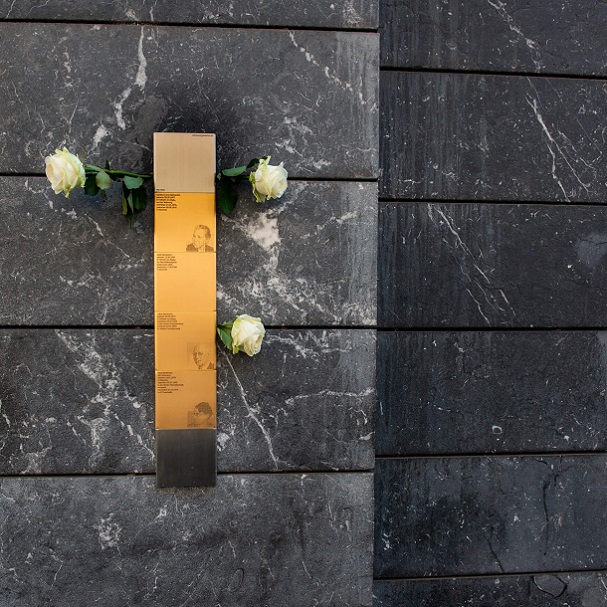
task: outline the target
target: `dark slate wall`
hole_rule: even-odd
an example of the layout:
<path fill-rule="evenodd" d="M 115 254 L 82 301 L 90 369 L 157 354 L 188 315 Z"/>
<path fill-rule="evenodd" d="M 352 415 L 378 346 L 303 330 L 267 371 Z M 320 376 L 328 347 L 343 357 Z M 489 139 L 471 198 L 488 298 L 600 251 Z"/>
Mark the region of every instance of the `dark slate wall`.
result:
<path fill-rule="evenodd" d="M 449 73 L 435 73 L 390 71 L 382 73 L 381 112 L 381 161 L 385 171 L 379 195 L 387 199 L 413 199 L 555 202 L 603 202 L 606 192 L 607 170 L 601 159 L 601 149 L 606 113 L 602 80 Z M 407 139 L 390 136 L 406 125 Z"/>
<path fill-rule="evenodd" d="M 55 0 L 48 2 L 0 2 L 0 296 L 0 605 L 69 607 L 92 604 L 186 606 L 341 605 L 372 606 L 374 419 L 375 401 L 379 74 L 378 6 L 376 2 L 173 2 L 140 0 L 96 3 Z M 44 175 L 44 157 L 64 143 L 91 162 L 150 171 L 154 130 L 216 132 L 219 165 L 224 168 L 266 152 L 285 164 L 291 180 L 283 199 L 263 205 L 254 203 L 249 187 L 242 187 L 234 215 L 218 218 L 217 311 L 223 322 L 242 312 L 262 316 L 268 330 L 261 353 L 254 358 L 218 350 L 218 487 L 198 490 L 156 490 L 154 474 L 153 215 L 151 206 L 135 219 L 132 231 L 120 213 L 119 193 L 111 190 L 105 202 L 74 193 L 68 198 L 54 195 Z"/>
<path fill-rule="evenodd" d="M 376 449 L 378 455 L 489 453 L 550 453 L 607 450 L 607 418 L 606 395 L 607 333 L 602 331 L 412 331 L 381 332 L 378 337 L 378 376 L 385 378 L 378 386 L 378 407 Z"/>
<path fill-rule="evenodd" d="M 376 30 L 378 25 L 378 0 L 349 0 L 343 3 L 337 3 L 332 0 L 296 0 L 286 3 L 281 0 L 241 0 L 234 2 L 230 0 L 182 1 L 177 3 L 172 0 L 107 0 L 101 3 L 75 2 L 68 0 L 48 0 L 42 4 L 35 0 L 0 0 L 0 15 L 7 20 L 22 20 L 120 22 L 220 25 L 227 25 L 260 27 L 264 26 L 309 27 L 328 29 Z"/>
<path fill-rule="evenodd" d="M 607 579 L 605 573 L 560 573 L 556 574 L 539 574 L 524 576 L 509 576 L 505 577 L 493 576 L 428 580 L 421 584 L 411 581 L 376 581 L 374 585 L 374 607 L 391 607 L 395 605 L 402 607 L 460 607 L 464 604 L 468 607 L 514 607 L 530 605 L 537 607 L 578 607 L 603 605 L 607 597 L 605 586 Z"/>
<path fill-rule="evenodd" d="M 238 213 L 218 219 L 217 296 L 218 316 L 225 320 L 244 304 L 251 315 L 262 315 L 269 324 L 277 326 L 375 326 L 376 242 L 369 235 L 377 232 L 376 183 L 321 181 L 292 181 L 281 199 L 262 206 L 251 200 L 249 188 L 241 187 Z M 153 212 L 141 213 L 130 232 L 118 210 L 119 190 L 111 190 L 106 202 L 74 192 L 68 198 L 54 195 L 45 177 L 0 177 L 0 200 L 5 228 L 0 235 L 0 245 L 5 254 L 0 258 L 0 275 L 11 278 L 10 288 L 0 290 L 0 323 L 6 325 L 32 324 L 37 325 L 153 325 Z M 32 264 L 31 259 L 45 259 L 45 264 Z"/>
<path fill-rule="evenodd" d="M 543 2 L 524 0 L 478 0 L 435 2 L 420 0 L 381 0 L 381 60 L 384 67 L 444 70 L 582 75 L 606 76 L 607 50 L 602 40 L 607 23 L 607 6 L 592 0 L 562 0 L 550 5 L 550 11 Z"/>
<path fill-rule="evenodd" d="M 596 327 L 604 327 L 607 310 L 607 277 L 604 271 L 607 249 L 606 206 L 525 205 L 464 203 L 450 204 L 398 203 L 380 205 L 380 227 L 383 239 L 379 269 L 380 326 L 397 328 L 454 327 L 468 328 L 497 327 Z"/>
<path fill-rule="evenodd" d="M 374 600 L 380 607 L 540 606 L 603 605 L 607 600 L 603 570 L 607 567 L 604 506 L 607 396 L 605 244 L 606 175 L 602 157 L 605 150 L 605 5 L 593 2 L 560 0 L 550 5 L 516 0 L 480 2 L 385 0 L 380 5 L 381 61 L 377 385 L 376 433 Z"/>
<path fill-rule="evenodd" d="M 263 153 L 279 156 L 289 168 L 291 177 L 374 179 L 377 173 L 377 66 L 378 42 L 376 33 L 206 28 L 166 26 L 3 23 L 0 50 L 6 72 L 0 84 L 0 132 L 19 132 L 19 137 L 5 137 L 0 173 L 37 173 L 45 155 L 64 143 L 90 160 L 111 157 L 116 165 L 142 170 L 150 166 L 153 131 L 216 132 L 218 165 L 233 166 Z M 264 60 L 255 60 L 262 49 Z"/>

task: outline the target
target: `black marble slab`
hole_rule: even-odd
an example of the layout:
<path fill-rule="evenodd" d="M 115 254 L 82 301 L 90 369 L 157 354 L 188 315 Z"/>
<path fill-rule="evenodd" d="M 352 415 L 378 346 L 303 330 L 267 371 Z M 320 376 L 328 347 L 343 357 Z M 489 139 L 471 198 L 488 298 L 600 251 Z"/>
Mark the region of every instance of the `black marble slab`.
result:
<path fill-rule="evenodd" d="M 544 73 L 583 75 L 606 75 L 607 47 L 604 36 L 607 25 L 607 6 L 592 0 L 558 0 L 547 4 L 525 0 L 480 0 L 428 2 L 421 0 L 382 0 L 380 5 L 381 41 L 381 60 L 383 66 L 389 67 Z"/>
<path fill-rule="evenodd" d="M 155 472 L 153 331 L 131 329 L 105 330 L 8 329 L 0 331 L 0 474 L 102 474 Z M 242 354 L 231 356 L 223 346 L 218 347 L 218 421 L 217 442 L 219 471 L 370 470 L 374 465 L 375 333 L 370 330 L 319 330 L 285 331 L 272 330 L 266 335 L 261 353 L 252 358 Z"/>
<path fill-rule="evenodd" d="M 217 488 L 202 490 L 156 490 L 153 477 L 17 478 L 0 480 L 1 537 L 2 601 L 8 605 L 74 605 L 94 604 L 183 606 L 188 605 L 256 606 L 263 605 L 371 605 L 372 478 L 370 474 L 337 474 L 291 475 L 219 476 Z"/>
<path fill-rule="evenodd" d="M 378 334 L 377 363 L 378 405 L 376 419 L 376 454 L 381 455 L 529 452 L 607 451 L 607 412 L 604 407 L 607 390 L 607 333 L 591 331 L 382 332 Z"/>
<path fill-rule="evenodd" d="M 527 576 L 488 577 L 478 578 L 456 578 L 440 580 L 392 581 L 378 580 L 373 583 L 374 607 L 380 607 L 473 607 L 517 607 L 530 604 L 536 607 L 578 607 L 603 605 L 607 599 L 607 575 L 603 573 L 551 573 Z"/>
<path fill-rule="evenodd" d="M 0 258 L 0 325 L 153 325 L 153 208 L 150 187 L 148 208 L 138 216 L 131 231 L 127 219 L 121 215 L 120 186 L 110 189 L 107 198 L 85 196 L 80 189 L 71 193 L 70 198 L 54 194 L 47 179 L 42 177 L 0 177 L 0 246 L 3 252 Z"/>
<path fill-rule="evenodd" d="M 219 402 L 219 420 L 218 437 L 220 470 L 361 470 L 374 468 L 375 357 L 376 353 L 375 330 L 331 330 L 273 331 L 267 336 L 262 356 L 235 358 L 224 349 L 219 350 L 218 386 Z"/>
<path fill-rule="evenodd" d="M 262 206 L 252 201 L 249 186 L 240 188 L 240 201 L 235 212 L 229 216 L 222 215 L 218 222 L 218 263 L 217 286 L 218 314 L 223 317 L 238 310 L 270 319 L 272 324 L 295 325 L 375 326 L 377 305 L 377 185 L 373 183 L 338 182 L 319 183 L 307 182 L 293 182 L 281 199 Z"/>
<path fill-rule="evenodd" d="M 97 165 L 109 159 L 114 166 L 137 171 L 150 170 L 153 131 L 216 132 L 218 163 L 223 169 L 271 153 L 275 162 L 284 161 L 291 177 L 373 178 L 377 175 L 378 113 L 378 34 L 374 33 L 154 26 L 21 23 L 0 23 L 0 54 L 3 58 L 0 86 L 0 131 L 10 134 L 3 138 L 0 173 L 43 173 L 45 155 L 64 144 Z"/>
<path fill-rule="evenodd" d="M 376 279 L 377 189 L 375 183 L 293 181 L 281 199 L 267 204 L 256 204 L 248 187 L 242 187 L 237 208 L 231 216 L 218 219 L 218 316 L 223 320 L 242 313 L 261 316 L 267 325 L 376 325 Z M 137 218 L 131 231 L 121 212 L 119 191 L 111 190 L 106 201 L 73 193 L 67 198 L 54 194 L 46 178 L 0 177 L 0 220 L 5 227 L 0 238 L 0 325 L 151 325 L 153 321 L 153 209 L 151 203 Z"/>
<path fill-rule="evenodd" d="M 383 459 L 376 460 L 375 477 L 375 576 L 387 578 L 441 576 L 558 571 L 602 570 L 607 568 L 607 516 L 604 505 L 607 488 L 607 455 L 556 456 Z"/>
<path fill-rule="evenodd" d="M 137 330 L 69 330 L 29 329 L 30 330 L 0 330 L 0 474 L 121 473 L 154 472 L 154 365 L 153 332 Z"/>
<path fill-rule="evenodd" d="M 332 29 L 376 29 L 378 25 L 378 0 L 349 0 L 340 4 L 329 0 L 302 0 L 285 3 L 280 0 L 251 1 L 207 0 L 203 3 L 190 1 L 150 0 L 112 0 L 101 2 L 74 2 L 70 0 L 51 0 L 41 3 L 37 0 L 0 0 L 0 18 L 7 20 L 28 20 L 177 23 L 215 25 L 280 26 L 325 28 Z"/>
<path fill-rule="evenodd" d="M 567 78 L 537 78 L 456 74 L 381 72 L 381 129 L 380 160 L 383 171 L 380 183 L 380 197 L 392 199 L 489 200 L 545 202 L 604 202 L 607 198 L 607 167 L 602 160 L 604 127 L 607 117 L 602 81 Z"/>
<path fill-rule="evenodd" d="M 607 212 L 606 207 L 558 205 L 406 204 L 381 204 L 380 219 L 378 316 L 380 326 L 393 327 L 455 328 L 460 327 L 566 327 L 601 328 L 607 323 L 607 276 L 604 270 L 607 236 L 604 228 Z"/>

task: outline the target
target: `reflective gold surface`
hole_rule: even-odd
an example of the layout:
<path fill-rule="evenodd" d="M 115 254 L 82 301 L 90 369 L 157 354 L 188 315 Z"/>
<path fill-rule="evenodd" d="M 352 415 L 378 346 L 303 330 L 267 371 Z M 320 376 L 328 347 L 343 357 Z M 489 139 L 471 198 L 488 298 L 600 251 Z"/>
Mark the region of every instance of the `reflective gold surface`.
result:
<path fill-rule="evenodd" d="M 155 208 L 154 251 L 155 351 L 156 383 L 156 429 L 216 428 L 216 359 L 215 346 L 216 312 L 216 224 L 214 187 L 215 169 L 215 136 L 210 134 L 155 133 L 154 140 Z"/>

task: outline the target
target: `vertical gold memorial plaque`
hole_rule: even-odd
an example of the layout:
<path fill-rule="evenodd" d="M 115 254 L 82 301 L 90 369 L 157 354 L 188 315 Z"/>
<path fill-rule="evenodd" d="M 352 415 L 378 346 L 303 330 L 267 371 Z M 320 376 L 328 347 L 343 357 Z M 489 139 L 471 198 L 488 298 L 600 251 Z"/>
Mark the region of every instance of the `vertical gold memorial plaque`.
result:
<path fill-rule="evenodd" d="M 216 360 L 215 340 L 216 324 L 216 226 L 215 203 L 215 134 L 154 133 L 154 301 L 155 323 L 155 410 L 157 487 L 187 487 L 216 485 Z"/>

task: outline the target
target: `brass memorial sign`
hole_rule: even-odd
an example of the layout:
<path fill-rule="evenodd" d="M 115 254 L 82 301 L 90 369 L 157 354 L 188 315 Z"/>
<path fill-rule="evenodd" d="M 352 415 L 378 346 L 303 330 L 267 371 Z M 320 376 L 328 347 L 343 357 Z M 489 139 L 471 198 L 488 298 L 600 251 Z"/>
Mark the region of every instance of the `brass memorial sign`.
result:
<path fill-rule="evenodd" d="M 216 281 L 215 134 L 154 133 L 154 301 L 155 323 L 155 407 L 157 487 L 211 486 L 216 483 L 216 412 L 217 406 L 215 337 L 216 333 Z"/>

